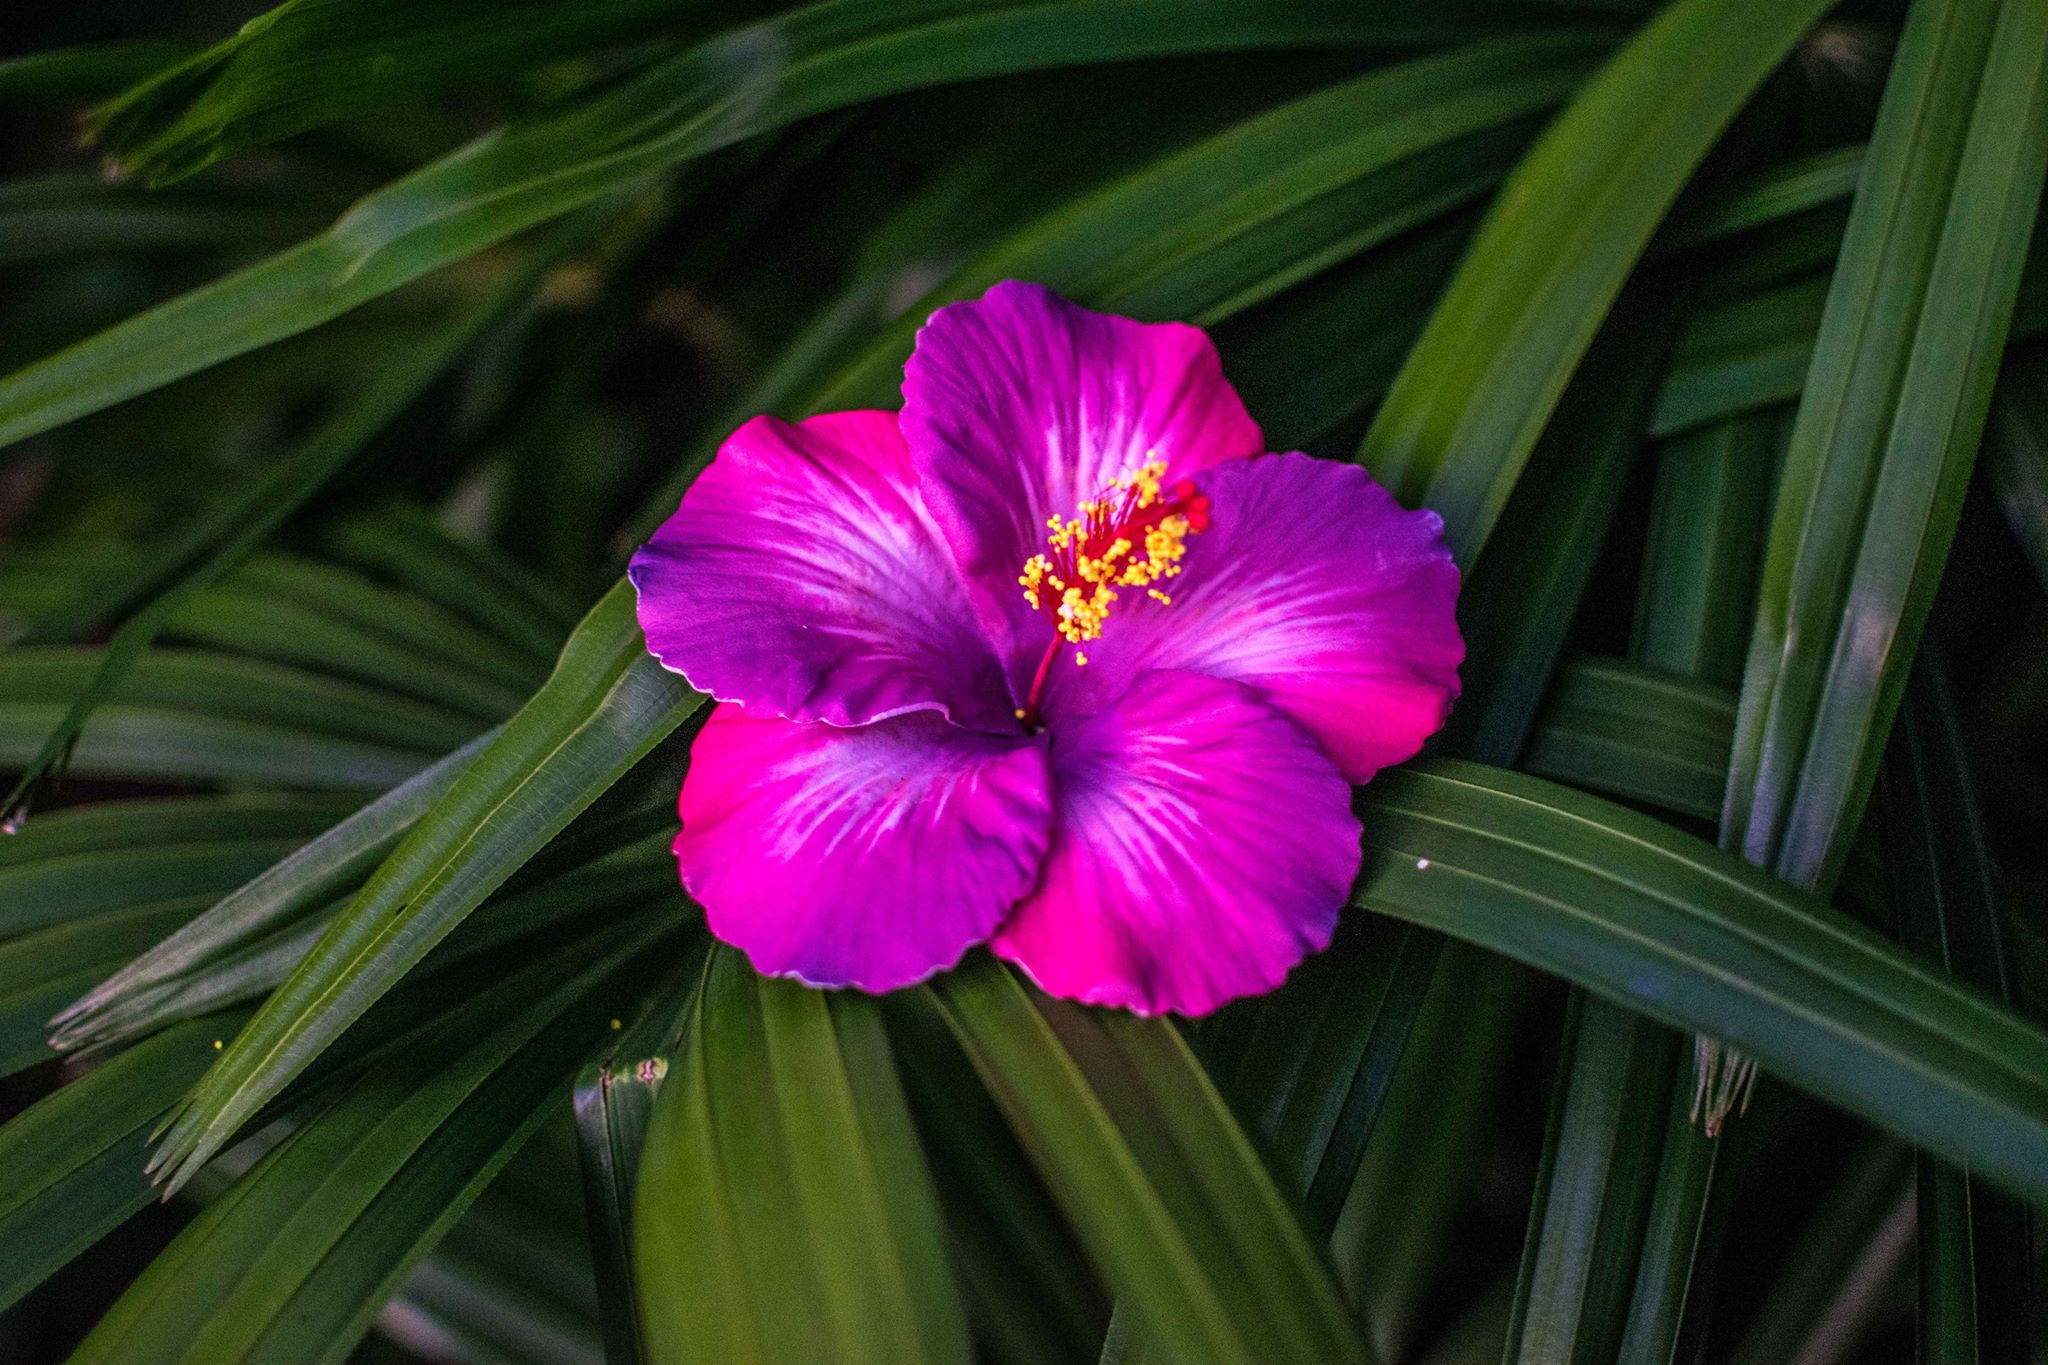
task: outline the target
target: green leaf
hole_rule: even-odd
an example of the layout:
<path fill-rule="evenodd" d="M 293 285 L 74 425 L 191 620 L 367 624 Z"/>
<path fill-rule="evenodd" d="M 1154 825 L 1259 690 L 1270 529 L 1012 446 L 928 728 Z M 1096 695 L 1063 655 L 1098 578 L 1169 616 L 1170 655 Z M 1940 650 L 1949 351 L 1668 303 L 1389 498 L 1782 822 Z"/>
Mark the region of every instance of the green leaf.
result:
<path fill-rule="evenodd" d="M 1815 1358 L 1818 1351 L 1833 1351 L 1844 1336 L 1853 1340 L 1859 1326 L 1881 1311 L 1885 1291 L 1909 1260 L 1915 1231 L 1911 1152 L 1896 1143 L 1872 1138 L 1851 1154 L 1845 1173 L 1825 1195 L 1819 1208 L 1806 1220 L 1756 1318 L 1732 1354 L 1735 1365 L 1772 1365 Z"/>
<path fill-rule="evenodd" d="M 184 58 L 191 50 L 189 43 L 152 38 L 39 51 L 0 61 L 0 102 L 68 105 L 106 96 Z"/>
<path fill-rule="evenodd" d="M 1506 1116 L 1508 1070 L 1531 975 L 1514 963 L 1453 939 L 1446 939 L 1358 1171 L 1330 1239 L 1342 1284 L 1370 1327 L 1375 1347 L 1390 1359 L 1410 1358 L 1426 1306 L 1434 1299 L 1446 1264 L 1465 1269 L 1458 1217 L 1481 1185 L 1485 1156 Z"/>
<path fill-rule="evenodd" d="M 566 624 L 556 635 L 545 658 L 526 653 L 441 606 L 402 589 L 386 587 L 327 563 L 275 554 L 263 554 L 252 558 L 225 579 L 223 586 L 311 611 L 322 617 L 366 629 L 409 651 L 412 657 L 445 666 L 456 664 L 524 697 L 543 681 Z M 488 594 L 498 585 L 480 573 L 469 580 L 470 594 Z"/>
<path fill-rule="evenodd" d="M 116 909 L 128 908 L 162 898 L 221 895 L 299 846 L 297 838 L 227 840 L 125 848 L 40 859 L 0 869 L 0 937 Z"/>
<path fill-rule="evenodd" d="M 1461 624 L 1469 649 L 1460 677 L 1468 697 L 1454 711 L 1440 742 L 1452 752 L 1503 764 L 1515 760 L 1525 742 L 1571 620 L 1586 589 L 1635 455 L 1670 325 L 1646 313 L 1649 290 L 1624 303 L 1586 357 L 1531 457 L 1532 473 L 1517 486 L 1497 539 L 1488 540 L 1489 525 L 1460 540 L 1464 555 L 1478 557 L 1462 596 Z"/>
<path fill-rule="evenodd" d="M 1768 225 L 1850 196 L 1855 189 L 1866 149 L 1859 144 L 1829 149 L 1774 165 L 1751 175 L 1693 213 L 1681 215 L 1655 242 L 1659 250 L 1679 250 Z"/>
<path fill-rule="evenodd" d="M 47 1037 L 50 1014 L 78 989 L 139 952 L 192 917 L 207 903 L 207 896 L 168 897 L 43 928 L 0 944 L 0 1074 L 9 1074 L 55 1058 Z"/>
<path fill-rule="evenodd" d="M 629 844 L 555 875 L 494 896 L 428 955 L 417 970 L 430 976 L 515 942 L 545 945 L 578 922 L 599 914 L 612 915 L 674 899 L 675 878 L 669 831 Z M 147 1033 L 173 1021 L 263 996 L 285 981 L 312 950 L 347 903 L 347 895 L 307 911 L 279 927 L 252 935 L 208 960 L 125 994 L 81 1028 L 65 1022 L 55 1038 L 60 1047 L 97 1051 Z"/>
<path fill-rule="evenodd" d="M 1723 1140 L 1707 1135 L 1699 1121 L 1694 1057 L 1682 1049 L 1674 1063 L 1669 1105 L 1662 1121 L 1659 1160 L 1617 1360 L 1667 1363 L 1677 1358 L 1689 1303 L 1694 1305 L 1696 1265 Z"/>
<path fill-rule="evenodd" d="M 1620 1005 L 1575 991 L 1568 1019 L 1550 1126 L 1539 1171 L 1509 1334 L 1509 1359 L 1540 1365 L 1547 1362 L 1616 1359 L 1657 1169 L 1658 1148 L 1644 1136 L 1657 1130 L 1667 1111 L 1678 1051 L 1677 1036 Z"/>
<path fill-rule="evenodd" d="M 937 1204 L 906 1109 L 876 1001 L 852 992 L 828 994 L 756 975 L 736 949 L 715 947 L 674 1074 L 657 1094 L 635 1204 L 635 1268 L 648 1358 L 660 1365 L 697 1361 L 967 1362 L 971 1357 L 965 1322 L 949 1276 Z"/>
<path fill-rule="evenodd" d="M 1515 169 L 1375 419 L 1358 456 L 1407 505 L 1428 505 L 1444 516 L 1453 550 L 1468 564 L 1490 532 L 1579 360 L 1668 207 L 1724 128 L 1830 0 L 1676 0 L 1648 23 L 1581 92 Z"/>
<path fill-rule="evenodd" d="M 2048 590 L 2048 410 L 2048 369 L 2039 350 L 2022 352 L 2009 361 L 1995 394 L 1986 436 L 1989 482 L 2008 524 L 2043 585 Z"/>
<path fill-rule="evenodd" d="M 1362 798 L 1368 852 L 1357 903 L 1454 934 L 1568 979 L 1665 1023 L 1707 1033 L 1761 1060 L 1779 1075 L 2033 1198 L 2048 1191 L 2048 1034 L 1923 965 L 1889 942 L 1734 857 L 1652 819 L 1535 779 L 1444 759 L 1380 775 Z"/>
<path fill-rule="evenodd" d="M 1173 1362 L 1370 1359 L 1329 1273 L 1225 1104 L 1175 1029 L 1165 1022 L 1034 998 L 994 961 L 981 956 L 936 980 L 932 996 L 1113 1291 L 1132 1314 L 1138 1340 Z"/>
<path fill-rule="evenodd" d="M 99 254 L 157 257 L 177 253 L 274 247 L 312 230 L 319 222 L 283 196 L 207 186 L 203 190 L 146 194 L 131 186 L 111 184 L 98 175 L 65 172 L 0 182 L 0 266 L 15 267 Z"/>
<path fill-rule="evenodd" d="M 566 647 L 554 674 L 422 817 L 194 1093 L 160 1148 L 154 1163 L 174 1190 L 297 1073 L 576 815 L 704 702 L 648 656 L 633 614 L 631 589 L 622 582 L 594 608 Z"/>
<path fill-rule="evenodd" d="M 236 838 L 304 840 L 319 834 L 355 810 L 359 803 L 348 797 L 259 793 L 214 796 L 160 797 L 95 802 L 39 815 L 0 840 L 0 870 L 47 859 L 152 846 L 214 842 Z"/>
<path fill-rule="evenodd" d="M 1213 1071 L 1227 1078 L 1230 1099 L 1263 1140 L 1277 1183 L 1302 1203 L 1308 1228 L 1327 1238 L 1351 1185 L 1435 972 L 1442 944 L 1440 936 L 1403 925 L 1352 917 L 1342 922 L 1330 947 L 1301 964 L 1277 993 L 1239 1006 L 1214 1022 L 1210 1036 L 1222 1042 L 1203 1047 Z"/>
<path fill-rule="evenodd" d="M 1735 420 L 1665 444 L 1658 463 L 1641 590 L 1634 620 L 1632 654 L 1644 663 L 1692 677 L 1733 684 L 1739 677 L 1764 532 L 1765 508 L 1786 424 L 1772 416 Z M 1693 1270 L 1706 1232 L 1710 1196 L 1723 1144 L 1699 1123 L 1704 1075 L 1694 1057 L 1676 1062 L 1651 1199 L 1618 1358 L 1666 1363 L 1677 1359 L 1690 1302 L 1699 1322 Z M 1713 760 L 1722 770 L 1723 791 L 1734 709 L 1725 695 L 1719 702 Z M 1698 789 L 1705 819 L 1718 817 L 1718 799 L 1709 787 Z M 1678 742 L 1667 734 L 1659 748 Z"/>
<path fill-rule="evenodd" d="M 1474 218 L 1468 211 L 1330 270 L 1267 305 L 1219 323 L 1214 333 L 1229 376 L 1275 449 L 1321 449 L 1333 432 L 1354 422 L 1385 394 L 1471 235 Z"/>
<path fill-rule="evenodd" d="M 619 1033 L 603 1061 L 585 1066 L 577 1078 L 573 1098 L 590 1252 L 594 1267 L 606 1365 L 636 1365 L 647 1359 L 633 1259 L 634 1238 L 632 1211 L 656 1097 L 674 1063 L 680 1041 L 695 1013 L 705 966 L 698 951 L 683 957 L 651 996 L 639 1017 Z"/>
<path fill-rule="evenodd" d="M 1756 567 L 1784 424 L 1776 415 L 1766 414 L 1729 421 L 1667 442 L 1660 448 L 1631 651 L 1644 666 L 1709 682 L 1737 685 L 1755 595 Z"/>
<path fill-rule="evenodd" d="M 1762 575 L 1762 592 L 1741 699 L 1723 831 L 1724 842 L 1795 883 L 1826 889 L 1838 876 L 1865 804 L 1954 529 L 1981 430 L 2048 164 L 2048 9 L 1980 0 L 1916 0 L 1886 89 L 1791 438 Z"/>
<path fill-rule="evenodd" d="M 1828 292 L 1829 280 L 1822 274 L 1717 302 L 1690 315 L 1675 344 L 1671 366 L 1651 417 L 1651 434 L 1667 438 L 1798 398 L 1814 354 L 1814 342 Z"/>
<path fill-rule="evenodd" d="M 495 132 L 367 197 L 324 233 L 254 266 L 188 293 L 0 381 L 0 446 L 13 442 L 331 319 L 420 276 L 562 214 L 630 190 L 686 161 L 802 118 L 913 89 L 1022 71 L 1205 51 L 1379 42 L 1418 25 L 1340 0 L 1076 0 L 1054 6 L 1042 0 L 827 0 L 692 48 L 559 115 Z"/>
<path fill-rule="evenodd" d="M 457 538 L 419 510 L 398 502 L 371 513 L 343 519 L 325 529 L 323 540 L 328 551 L 343 560 L 393 577 L 400 586 L 495 634 L 501 641 L 539 661 L 551 663 L 582 612 L 547 584 L 488 548 Z"/>
<path fill-rule="evenodd" d="M 56 1015 L 54 1045 L 65 1049 L 106 1042 L 115 1030 L 134 1026 L 132 1007 L 137 1001 L 198 968 L 217 963 L 263 940 L 272 930 L 294 922 L 332 898 L 353 890 L 426 810 L 445 793 L 492 736 L 486 734 L 383 795 L 256 876 Z"/>
<path fill-rule="evenodd" d="M 290 0 L 246 23 L 235 36 L 123 94 L 94 112 L 92 128 L 125 170 L 143 172 L 160 181 L 186 176 L 218 160 L 338 120 L 367 114 L 453 86 L 472 85 L 656 31 L 703 29 L 711 7 L 682 0 L 589 0 L 569 7 L 538 0 L 509 4 L 486 0 L 359 0 L 346 4 Z"/>
<path fill-rule="evenodd" d="M 1922 654 L 1902 711 L 1884 779 L 1896 904 L 1904 943 L 1986 992 L 2010 1004 L 2014 993 L 2001 904 L 1947 678 L 1937 660 Z M 1917 1179 L 1922 1359 L 1930 1365 L 1972 1365 L 1979 1360 L 2017 1364 L 2029 1358 L 2028 1322 L 2033 1278 L 2033 1242 L 2027 1209 L 1962 1170 L 1923 1156 Z"/>
<path fill-rule="evenodd" d="M 500 720 L 517 708 L 530 689 L 498 682 L 473 669 L 435 658 L 391 639 L 367 625 L 342 619 L 317 607 L 232 585 L 208 586 L 188 578 L 175 592 L 180 601 L 168 622 L 151 612 L 153 628 L 160 624 L 170 635 L 221 651 L 269 659 L 333 676 L 352 678 L 401 695 L 410 695 L 486 723 Z"/>
<path fill-rule="evenodd" d="M 151 1201 L 154 1192 L 144 1170 L 149 1134 L 159 1116 L 216 1057 L 217 1040 L 233 1036 L 239 1015 L 188 1022 L 152 1038 L 75 1079 L 0 1126 L 0 1161 L 9 1174 L 0 1191 L 0 1308 L 11 1303 Z"/>
<path fill-rule="evenodd" d="M 395 686 L 495 720 L 516 704 L 517 692 L 492 691 L 470 671 L 440 669 L 438 689 L 422 686 L 434 669 L 402 651 L 382 651 L 383 673 L 364 668 L 381 659 L 373 640 L 314 614 L 283 611 L 273 602 L 243 617 L 240 632 L 223 627 L 234 618 L 211 584 L 242 559 L 357 457 L 374 437 L 409 408 L 463 351 L 528 297 L 545 267 L 596 225 L 588 222 L 565 229 L 548 250 L 474 308 L 434 331 L 411 353 L 386 358 L 367 387 L 264 477 L 252 481 L 214 515 L 175 538 L 167 554 L 109 592 L 101 582 L 67 611 L 37 624 L 41 638 L 63 638 L 148 594 L 152 599 L 110 639 L 91 678 L 74 694 L 61 722 L 50 733 L 0 807 L 12 809 L 73 748 L 95 707 L 117 693 L 122 676 L 134 667 L 157 634 L 168 627 L 236 648 L 249 648 L 252 629 L 274 657 L 329 665 L 342 672 L 365 673 Z"/>
<path fill-rule="evenodd" d="M 439 753 L 468 741 L 482 727 L 478 722 L 438 706 L 376 688 L 247 658 L 190 649 L 164 649 L 140 656 L 109 685 L 109 706 L 86 725 L 87 748 L 109 714 L 140 711 L 187 717 L 192 723 L 245 722 L 285 731 L 365 740 L 418 752 Z M 66 702 L 106 676 L 106 650 L 64 646 L 16 646 L 0 653 L 0 709 L 24 715 Z M 0 729 L 0 742 L 27 749 L 34 730 Z"/>
<path fill-rule="evenodd" d="M 545 1119 L 541 1127 L 433 1250 L 410 1271 L 398 1293 L 377 1315 L 377 1334 L 423 1356 L 449 1351 L 468 1361 L 539 1359 L 551 1365 L 625 1365 L 608 1357 L 599 1333 L 600 1309 L 592 1291 L 590 1258 L 580 1208 L 563 1193 L 574 1194 L 573 1182 L 563 1179 L 575 1155 L 559 1138 L 568 1125 Z"/>
<path fill-rule="evenodd" d="M 922 993 L 891 997 L 885 1009 L 909 1101 L 948 1223 L 950 1257 L 978 1349 L 1000 1365 L 1073 1365 L 1094 1360 L 1103 1347 L 1102 1290 L 1053 1199 L 942 1018 Z"/>
<path fill-rule="evenodd" d="M 311 1362 L 342 1360 L 414 1261 L 442 1234 L 544 1117 L 588 1048 L 604 1034 L 622 964 L 651 945 L 643 926 L 543 958 L 431 1024 L 301 1117 L 295 1129 L 195 1219 L 104 1316 L 73 1358 L 80 1362 Z"/>
<path fill-rule="evenodd" d="M 1569 661 L 1557 673 L 1520 766 L 1543 777 L 1710 821 L 1718 814 L 1734 724 L 1735 702 L 1730 689 L 1646 669 L 1617 660 L 1581 658 Z"/>
<path fill-rule="evenodd" d="M 100 706 L 66 762 L 69 775 L 144 780 L 219 782 L 252 781 L 294 787 L 370 793 L 383 790 L 412 776 L 433 761 L 433 752 L 175 710 L 111 703 Z M 59 703 L 19 704 L 0 701 L 0 768 L 20 770 L 40 751 L 41 739 L 62 722 L 66 709 Z"/>

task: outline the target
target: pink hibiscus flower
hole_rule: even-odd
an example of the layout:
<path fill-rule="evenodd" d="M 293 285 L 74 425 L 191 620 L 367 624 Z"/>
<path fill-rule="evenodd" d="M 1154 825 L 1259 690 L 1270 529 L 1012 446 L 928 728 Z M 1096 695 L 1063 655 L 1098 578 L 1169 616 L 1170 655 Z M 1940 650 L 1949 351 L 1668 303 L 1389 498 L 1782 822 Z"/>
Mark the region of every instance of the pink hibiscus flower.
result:
<path fill-rule="evenodd" d="M 983 941 L 1050 993 L 1089 1003 L 1193 1015 L 1277 985 L 1305 955 L 1326 946 L 1362 855 L 1349 787 L 1416 753 L 1455 699 L 1464 646 L 1453 616 L 1459 580 L 1434 513 L 1405 511 L 1360 467 L 1265 449 L 1201 330 L 1090 313 L 1032 284 L 1005 283 L 931 317 L 908 364 L 903 412 L 835 412 L 794 424 L 759 417 L 738 429 L 630 567 L 650 650 L 719 705 L 697 739 L 680 797 L 679 873 L 719 938 L 744 950 L 761 972 L 880 993 L 925 979 Z"/>

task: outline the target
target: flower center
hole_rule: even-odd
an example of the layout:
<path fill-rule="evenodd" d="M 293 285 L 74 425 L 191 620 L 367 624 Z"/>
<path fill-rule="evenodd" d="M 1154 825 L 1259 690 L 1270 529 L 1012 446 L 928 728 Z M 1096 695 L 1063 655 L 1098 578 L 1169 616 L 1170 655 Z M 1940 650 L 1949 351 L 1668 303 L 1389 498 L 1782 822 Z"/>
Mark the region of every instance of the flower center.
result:
<path fill-rule="evenodd" d="M 1107 618 L 1122 589 L 1139 588 L 1164 605 L 1172 598 L 1156 584 L 1179 574 L 1187 537 L 1209 525 L 1208 500 L 1196 493 L 1193 480 L 1182 480 L 1169 489 L 1161 488 L 1166 462 L 1154 457 L 1081 506 L 1075 518 L 1049 517 L 1047 550 L 1028 559 L 1018 580 L 1029 605 L 1049 617 L 1061 641 L 1078 645 L 1100 638 Z M 1086 665 L 1086 653 L 1077 649 L 1075 663 Z"/>

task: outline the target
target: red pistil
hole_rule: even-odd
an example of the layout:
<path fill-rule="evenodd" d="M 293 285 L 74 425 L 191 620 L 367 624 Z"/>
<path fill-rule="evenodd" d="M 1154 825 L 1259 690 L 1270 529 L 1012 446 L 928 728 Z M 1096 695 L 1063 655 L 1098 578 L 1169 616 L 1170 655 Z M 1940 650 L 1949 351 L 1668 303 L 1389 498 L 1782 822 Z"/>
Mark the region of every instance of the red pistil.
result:
<path fill-rule="evenodd" d="M 1064 642 L 1056 633 L 1048 646 L 1036 670 L 1025 704 L 1016 714 L 1028 730 L 1037 727 L 1047 680 L 1052 666 Z"/>

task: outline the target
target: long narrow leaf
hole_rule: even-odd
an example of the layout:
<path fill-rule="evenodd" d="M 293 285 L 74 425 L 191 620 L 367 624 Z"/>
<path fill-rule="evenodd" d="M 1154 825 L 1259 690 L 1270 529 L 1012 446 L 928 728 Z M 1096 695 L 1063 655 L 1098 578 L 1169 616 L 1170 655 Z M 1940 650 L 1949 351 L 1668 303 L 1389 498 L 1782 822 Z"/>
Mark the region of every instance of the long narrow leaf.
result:
<path fill-rule="evenodd" d="M 1763 572 L 1762 598 L 1742 694 L 1722 835 L 1729 846 L 1799 884 L 1827 888 L 1838 874 L 1864 805 L 1946 553 L 1978 442 L 2048 162 L 2048 9 L 1980 0 L 1919 0 L 1912 10 L 1872 141 L 1790 444 Z"/>
<path fill-rule="evenodd" d="M 625 962 L 650 943 L 645 926 L 539 960 L 441 1018 L 395 1055 L 362 1074 L 314 1112 L 194 1221 L 100 1321 L 74 1358 L 82 1362 L 303 1362 L 341 1360 L 406 1271 L 517 1149 L 603 1028 L 610 1001 L 602 997 Z"/>
<path fill-rule="evenodd" d="M 659 1365 L 701 1361 L 727 1365 L 809 1359 L 854 1362 L 967 1362 L 971 1357 L 964 1320 L 947 1269 L 937 1203 L 913 1133 L 875 1001 L 853 993 L 826 995 L 756 975 L 736 949 L 715 948 L 676 1072 L 659 1093 L 634 1206 L 636 1276 L 649 1359 Z"/>
<path fill-rule="evenodd" d="M 630 589 L 622 583 L 595 607 L 569 643 L 553 676 L 422 818 L 203 1082 L 166 1136 L 153 1164 L 175 1188 L 331 1041 L 558 831 L 703 703 L 648 656 L 633 616 Z"/>
<path fill-rule="evenodd" d="M 57 1091 L 0 1127 L 0 1158 L 9 1174 L 0 1202 L 0 1307 L 9 1304 L 151 1201 L 154 1191 L 143 1170 L 150 1130 L 160 1115 L 215 1058 L 218 1040 L 233 1036 L 239 1017 L 193 1021 L 154 1037 Z"/>
<path fill-rule="evenodd" d="M 1895 899 L 1905 943 L 1991 995 L 2011 1003 L 2013 988 L 2002 910 L 1946 676 L 1936 660 L 1924 657 L 1916 668 L 1886 772 L 1886 807 L 1891 827 Z M 1923 1157 L 1918 1177 L 1922 1359 L 1930 1365 L 1963 1365 L 1980 1361 L 2016 1365 L 2028 1359 L 2033 1246 L 2028 1209 L 1957 1168 Z"/>
<path fill-rule="evenodd" d="M 1359 456 L 1404 503 L 1429 505 L 1443 514 L 1454 549 L 1468 562 L 1492 527 L 1577 363 L 1669 206 L 1722 130 L 1806 28 L 1830 6 L 1826 0 L 1680 0 L 1663 10 L 1585 87 L 1512 175 L 1370 429 Z"/>
<path fill-rule="evenodd" d="M 940 1008 L 1121 1302 L 1135 1315 L 1136 1336 L 1166 1359 L 1191 1363 L 1253 1360 L 1358 1361 L 1369 1357 L 1328 1273 L 1218 1094 L 1177 1033 L 1167 1023 L 1034 1001 L 1006 970 L 982 958 L 940 978 L 932 988 Z"/>
<path fill-rule="evenodd" d="M 96 1039 L 125 998 L 160 985 L 198 965 L 228 955 L 339 892 L 352 888 L 388 853 L 402 835 L 451 786 L 470 760 L 489 742 L 487 734 L 389 792 L 264 871 L 175 934 L 71 1004 L 56 1017 L 53 1046 L 76 1047 Z"/>
<path fill-rule="evenodd" d="M 1356 898 L 1359 904 L 1468 938 L 1585 986 L 1668 1024 L 1711 1033 L 1758 1057 L 1777 1074 L 2034 1198 L 2048 1196 L 2048 1034 L 1919 962 L 1894 945 L 1720 850 L 1648 818 L 1534 779 L 1449 760 L 1380 775 L 1363 799 L 1369 859 Z"/>
<path fill-rule="evenodd" d="M 539 223 L 637 186 L 676 165 L 797 119 L 912 89 L 1014 72 L 1200 51 L 1378 42 L 1407 24 L 1340 0 L 1012 0 L 828 0 L 694 47 L 564 114 L 488 136 L 365 199 L 323 234 L 242 272 L 178 298 L 0 381 L 0 446 L 313 326 Z"/>

